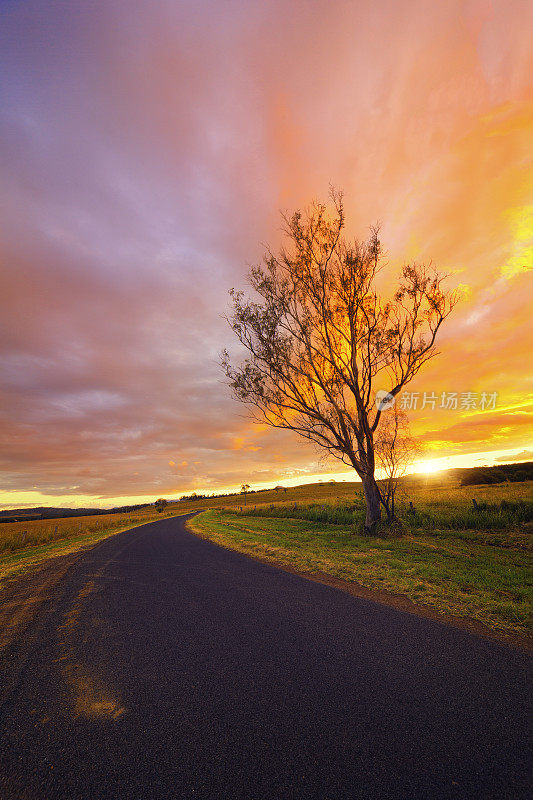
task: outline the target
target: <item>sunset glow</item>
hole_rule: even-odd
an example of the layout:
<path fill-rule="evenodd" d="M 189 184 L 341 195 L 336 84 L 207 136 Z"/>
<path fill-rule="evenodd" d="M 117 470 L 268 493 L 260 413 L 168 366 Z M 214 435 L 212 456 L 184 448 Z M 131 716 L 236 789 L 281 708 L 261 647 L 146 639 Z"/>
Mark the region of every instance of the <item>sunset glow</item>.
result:
<path fill-rule="evenodd" d="M 338 462 L 323 462 L 319 453 L 294 434 L 252 424 L 231 397 L 217 361 L 223 346 L 240 355 L 224 317 L 230 287 L 245 289 L 249 265 L 260 261 L 267 243 L 276 249 L 282 244 L 279 211 L 305 207 L 313 198 L 326 199 L 330 184 L 344 189 L 348 236 L 366 237 L 369 226 L 379 221 L 389 264 L 380 282 L 386 294 L 405 261 L 434 262 L 462 298 L 441 332 L 439 353 L 398 398 L 424 451 L 413 470 L 426 474 L 451 467 L 533 460 L 533 384 L 531 367 L 533 246 L 533 89 L 533 4 L 524 0 L 362 0 L 358 2 L 186 2 L 109 0 L 106 4 L 11 0 L 0 7 L 0 169 L 4 200 L 0 236 L 0 507 L 51 505 L 107 506 L 239 487 L 244 481 L 253 488 L 357 477 Z"/>
<path fill-rule="evenodd" d="M 427 475 L 436 473 L 441 471 L 443 468 L 437 460 L 434 461 L 429 460 L 425 461 L 420 461 L 415 464 L 411 472 L 418 473 L 427 474 Z"/>

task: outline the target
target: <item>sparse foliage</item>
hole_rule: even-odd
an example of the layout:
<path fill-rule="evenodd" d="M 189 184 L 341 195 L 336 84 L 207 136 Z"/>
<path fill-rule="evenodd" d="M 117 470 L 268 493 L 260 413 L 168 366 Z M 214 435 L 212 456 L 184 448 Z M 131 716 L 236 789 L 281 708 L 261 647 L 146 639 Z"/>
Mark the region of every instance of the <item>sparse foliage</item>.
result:
<path fill-rule="evenodd" d="M 260 301 L 246 299 L 243 293 L 232 289 L 233 313 L 229 323 L 249 355 L 242 365 L 232 366 L 227 350 L 222 353 L 222 364 L 235 397 L 250 407 L 254 419 L 270 426 L 291 429 L 354 468 L 362 481 L 367 506 L 366 531 L 374 532 L 381 517 L 382 498 L 375 477 L 374 438 L 383 410 L 375 405 L 376 389 L 386 389 L 395 397 L 435 353 L 435 342 L 439 329 L 453 307 L 456 298 L 443 288 L 444 277 L 427 265 L 406 264 L 392 298 L 384 300 L 378 293 L 374 282 L 384 262 L 377 228 L 372 228 L 368 240 L 349 242 L 341 235 L 346 221 L 341 193 L 331 189 L 333 215 L 329 215 L 326 206 L 315 202 L 306 212 L 283 217 L 288 244 L 277 256 L 268 249 L 263 265 L 252 267 L 248 280 Z"/>
<path fill-rule="evenodd" d="M 241 492 L 244 496 L 244 505 L 246 505 L 246 498 L 247 494 L 250 490 L 250 486 L 248 485 L 249 484 L 243 483 L 241 487 Z"/>
<path fill-rule="evenodd" d="M 395 404 L 393 407 L 384 411 L 374 442 L 376 462 L 383 472 L 385 477 L 380 490 L 389 523 L 395 519 L 395 503 L 400 481 L 422 449 L 421 443 L 410 435 L 408 416 Z"/>

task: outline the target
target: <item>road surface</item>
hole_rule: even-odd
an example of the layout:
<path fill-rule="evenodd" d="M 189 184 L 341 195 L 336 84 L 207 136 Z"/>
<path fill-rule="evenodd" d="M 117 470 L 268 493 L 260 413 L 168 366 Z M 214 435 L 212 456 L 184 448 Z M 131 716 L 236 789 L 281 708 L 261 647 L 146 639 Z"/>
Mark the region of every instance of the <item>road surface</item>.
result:
<path fill-rule="evenodd" d="M 4 678 L 1 730 L 0 798 L 151 800 L 177 798 L 306 800 L 448 798 L 527 798 L 528 793 L 527 654 L 462 631 L 359 598 L 260 563 L 197 538 L 185 531 L 183 517 L 156 522 L 106 539 L 78 560 L 36 617 L 25 638 L 11 654 Z"/>

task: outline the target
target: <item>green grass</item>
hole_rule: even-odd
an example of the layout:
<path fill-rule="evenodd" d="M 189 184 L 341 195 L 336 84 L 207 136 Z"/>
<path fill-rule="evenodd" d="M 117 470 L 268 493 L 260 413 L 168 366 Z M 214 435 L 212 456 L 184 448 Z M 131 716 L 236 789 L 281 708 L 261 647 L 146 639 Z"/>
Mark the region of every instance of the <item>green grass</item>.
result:
<path fill-rule="evenodd" d="M 421 506 L 412 511 L 403 504 L 398 508 L 403 529 L 408 531 L 448 529 L 460 530 L 504 530 L 513 529 L 533 519 L 533 501 L 520 500 L 516 501 L 500 501 L 500 503 L 483 503 L 477 510 L 473 507 L 441 506 L 434 508 Z M 233 508 L 233 513 L 252 516 L 301 519 L 313 522 L 348 526 L 352 525 L 362 530 L 365 517 L 365 506 L 362 497 L 356 496 L 352 502 L 327 503 L 263 505 L 240 512 Z"/>
<path fill-rule="evenodd" d="M 426 604 L 441 612 L 475 619 L 496 630 L 525 635 L 531 630 L 533 590 L 531 553 L 528 541 L 530 537 L 519 529 L 504 531 L 439 529 L 408 531 L 403 537 L 387 539 L 363 536 L 356 533 L 352 524 L 334 524 L 286 516 L 273 516 L 275 509 L 266 508 L 263 513 L 241 514 L 226 510 L 211 510 L 192 519 L 188 524 L 194 532 L 227 547 L 307 572 L 321 572 L 350 581 L 355 581 L 369 588 L 403 594 L 416 602 Z"/>

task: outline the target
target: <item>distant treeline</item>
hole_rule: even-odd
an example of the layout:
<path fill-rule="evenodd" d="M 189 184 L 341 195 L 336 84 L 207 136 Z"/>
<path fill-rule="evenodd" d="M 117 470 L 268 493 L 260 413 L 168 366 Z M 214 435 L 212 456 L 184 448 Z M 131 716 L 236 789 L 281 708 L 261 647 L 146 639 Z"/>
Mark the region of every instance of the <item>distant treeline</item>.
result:
<path fill-rule="evenodd" d="M 188 502 L 202 500 L 207 499 L 222 498 L 240 495 L 242 492 L 215 493 L 211 494 L 200 494 L 195 492 L 191 494 L 183 496 L 179 498 L 179 502 Z M 256 493 L 257 490 L 249 489 L 246 494 Z"/>
<path fill-rule="evenodd" d="M 459 477 L 462 486 L 485 484 L 496 484 L 506 482 L 520 482 L 533 480 L 533 462 L 526 462 L 522 463 L 506 464 L 495 466 L 488 466 L 453 470 Z"/>

